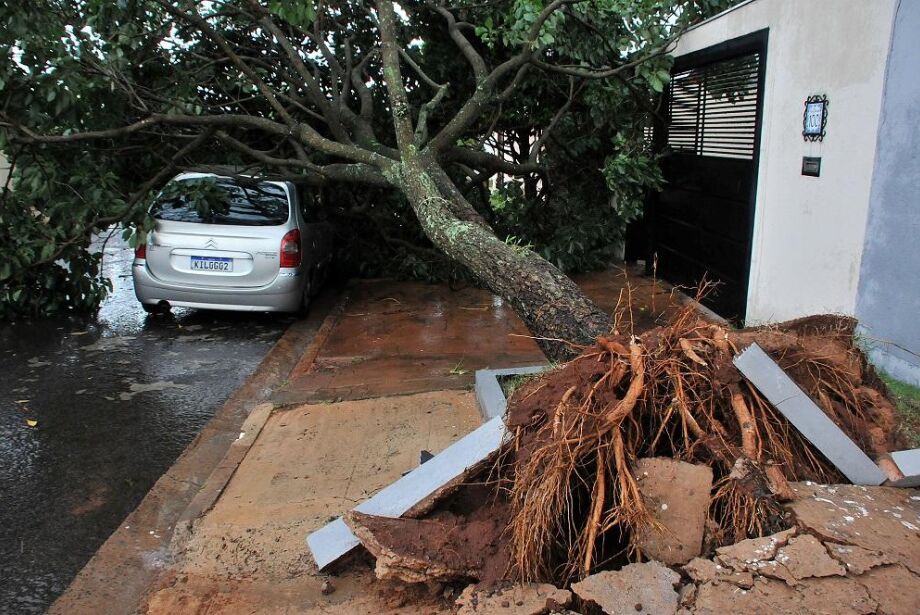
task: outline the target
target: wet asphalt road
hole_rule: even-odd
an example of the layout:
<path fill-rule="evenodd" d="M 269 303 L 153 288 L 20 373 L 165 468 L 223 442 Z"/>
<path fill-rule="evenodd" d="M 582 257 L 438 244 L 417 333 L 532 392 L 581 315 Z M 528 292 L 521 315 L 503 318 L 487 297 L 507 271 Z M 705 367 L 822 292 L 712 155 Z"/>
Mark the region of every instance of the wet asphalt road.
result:
<path fill-rule="evenodd" d="M 106 249 L 105 266 L 116 288 L 95 319 L 26 322 L 0 326 L 0 613 L 39 613 L 44 611 L 171 464 L 225 400 L 254 369 L 294 318 L 283 315 L 210 312 L 175 309 L 172 316 L 148 317 L 135 302 L 130 274 L 132 252 L 114 238 Z"/>

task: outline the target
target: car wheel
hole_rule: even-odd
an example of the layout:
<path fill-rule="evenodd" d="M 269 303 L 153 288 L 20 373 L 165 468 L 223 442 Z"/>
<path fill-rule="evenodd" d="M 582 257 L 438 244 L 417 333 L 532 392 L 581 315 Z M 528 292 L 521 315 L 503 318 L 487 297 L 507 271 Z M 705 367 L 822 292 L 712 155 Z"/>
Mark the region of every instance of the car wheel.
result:
<path fill-rule="evenodd" d="M 313 271 L 311 276 L 310 291 L 311 297 L 316 297 L 320 292 L 325 283 L 327 272 L 327 266 L 323 265 L 318 265 Z"/>
<path fill-rule="evenodd" d="M 165 308 L 158 304 L 153 304 L 141 303 L 141 307 L 146 313 L 156 315 L 160 315 L 168 312 L 170 308 Z"/>
<path fill-rule="evenodd" d="M 313 277 L 312 273 L 307 275 L 306 282 L 302 296 L 301 304 L 298 312 L 301 316 L 305 316 L 309 310 L 312 296 Z"/>

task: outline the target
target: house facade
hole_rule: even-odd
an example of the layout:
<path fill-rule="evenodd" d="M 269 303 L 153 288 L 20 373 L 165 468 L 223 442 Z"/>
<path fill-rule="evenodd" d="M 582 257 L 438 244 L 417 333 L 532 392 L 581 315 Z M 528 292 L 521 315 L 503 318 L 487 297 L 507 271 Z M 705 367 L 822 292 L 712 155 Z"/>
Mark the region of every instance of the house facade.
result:
<path fill-rule="evenodd" d="M 835 313 L 858 317 L 863 341 L 876 364 L 899 379 L 920 385 L 920 116 L 920 37 L 920 3 L 903 0 L 808 0 L 748 0 L 689 30 L 677 43 L 672 80 L 663 105 L 664 121 L 656 133 L 667 185 L 649 204 L 649 260 L 664 279 L 694 285 L 703 275 L 721 281 L 709 303 L 719 314 L 750 324 L 772 323 L 812 314 Z"/>

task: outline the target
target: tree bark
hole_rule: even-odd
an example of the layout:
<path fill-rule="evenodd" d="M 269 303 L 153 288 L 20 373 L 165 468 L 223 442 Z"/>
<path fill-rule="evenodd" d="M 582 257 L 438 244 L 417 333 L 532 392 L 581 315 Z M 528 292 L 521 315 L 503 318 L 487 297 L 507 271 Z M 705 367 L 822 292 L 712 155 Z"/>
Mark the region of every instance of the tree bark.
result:
<path fill-rule="evenodd" d="M 381 39 L 381 55 L 400 161 L 387 164 L 383 175 L 404 193 L 413 209 L 426 236 L 449 257 L 468 268 L 478 280 L 507 301 L 522 319 L 548 357 L 553 360 L 568 359 L 578 352 L 571 344 L 591 344 L 597 336 L 609 333 L 612 318 L 595 305 L 572 280 L 547 261 L 532 251 L 511 246 L 502 241 L 475 212 L 444 171 L 434 153 L 440 151 L 433 143 L 421 151 L 414 139 L 411 109 L 403 82 L 396 36 L 396 20 L 392 0 L 378 0 L 377 4 Z M 476 93 L 486 92 L 481 86 Z"/>
<path fill-rule="evenodd" d="M 405 156 L 398 168 L 399 176 L 394 178 L 408 199 L 426 235 L 436 247 L 469 269 L 477 279 L 508 302 L 535 337 L 542 350 L 552 360 L 565 360 L 577 354 L 577 348 L 571 346 L 591 344 L 597 336 L 609 333 L 612 323 L 611 316 L 594 304 L 572 280 L 550 263 L 532 251 L 505 244 L 486 224 L 461 219 L 455 212 L 466 210 L 470 204 L 453 202 L 458 198 L 455 193 L 448 199 L 433 178 L 443 172 L 437 162 L 424 155 Z"/>

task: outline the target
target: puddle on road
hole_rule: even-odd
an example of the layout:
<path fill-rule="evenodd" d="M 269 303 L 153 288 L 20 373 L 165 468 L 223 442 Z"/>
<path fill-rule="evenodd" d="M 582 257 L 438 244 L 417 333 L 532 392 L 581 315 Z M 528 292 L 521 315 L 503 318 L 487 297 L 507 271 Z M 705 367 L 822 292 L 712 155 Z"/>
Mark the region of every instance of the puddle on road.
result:
<path fill-rule="evenodd" d="M 161 381 L 145 384 L 131 383 L 128 392 L 121 392 L 118 397 L 123 401 L 130 401 L 133 397 L 139 393 L 163 391 L 169 389 L 186 389 L 190 385 L 179 384 L 169 381 Z"/>

